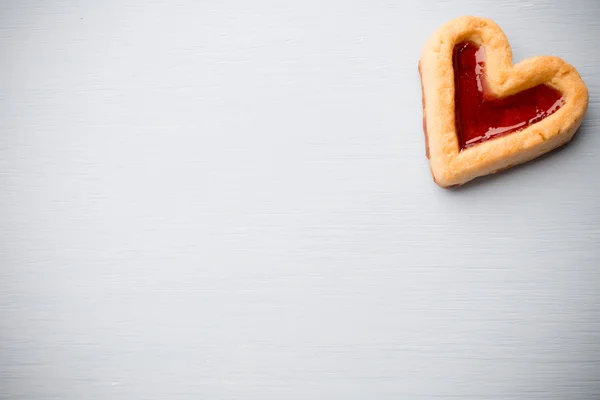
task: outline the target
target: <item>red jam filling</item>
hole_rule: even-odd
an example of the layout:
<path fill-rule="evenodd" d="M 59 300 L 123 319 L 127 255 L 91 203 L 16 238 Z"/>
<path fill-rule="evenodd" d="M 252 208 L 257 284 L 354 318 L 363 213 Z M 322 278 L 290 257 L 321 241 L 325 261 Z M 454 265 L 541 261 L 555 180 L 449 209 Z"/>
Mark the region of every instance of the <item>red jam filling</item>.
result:
<path fill-rule="evenodd" d="M 485 73 L 485 50 L 472 42 L 467 41 L 457 44 L 454 49 L 453 59 L 455 86 L 455 106 L 456 128 L 461 149 L 465 149 L 487 140 L 521 130 L 540 121 L 558 110 L 565 103 L 562 93 L 548 85 L 542 84 L 504 98 L 495 97 L 486 92 Z"/>

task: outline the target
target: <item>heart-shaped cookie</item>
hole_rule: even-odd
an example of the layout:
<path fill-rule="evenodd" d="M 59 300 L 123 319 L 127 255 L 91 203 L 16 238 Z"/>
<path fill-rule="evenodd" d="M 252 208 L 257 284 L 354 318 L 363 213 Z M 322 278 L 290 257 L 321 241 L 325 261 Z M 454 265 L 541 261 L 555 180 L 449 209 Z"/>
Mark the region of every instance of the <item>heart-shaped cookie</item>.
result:
<path fill-rule="evenodd" d="M 494 173 L 537 157 L 567 143 L 573 136 L 583 121 L 588 105 L 588 91 L 576 69 L 558 57 L 551 56 L 530 58 L 513 65 L 511 48 L 505 35 L 496 23 L 488 19 L 469 16 L 455 19 L 441 26 L 426 42 L 419 63 L 423 96 L 423 126 L 425 133 L 427 153 L 434 182 L 443 187 L 461 185 L 477 177 Z"/>

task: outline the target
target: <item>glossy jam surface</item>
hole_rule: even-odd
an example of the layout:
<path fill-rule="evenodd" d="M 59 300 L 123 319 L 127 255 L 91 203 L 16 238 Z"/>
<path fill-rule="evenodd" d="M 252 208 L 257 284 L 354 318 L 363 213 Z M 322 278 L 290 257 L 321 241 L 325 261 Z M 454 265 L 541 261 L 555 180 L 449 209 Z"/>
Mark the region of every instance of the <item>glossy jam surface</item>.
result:
<path fill-rule="evenodd" d="M 485 53 L 483 48 L 471 42 L 463 42 L 455 45 L 453 58 L 455 86 L 455 106 L 456 126 L 459 142 L 462 150 L 487 140 L 521 130 L 547 117 L 559 109 L 565 103 L 562 93 L 549 86 L 542 84 L 507 97 L 501 98 L 494 97 L 486 93 L 485 69 Z"/>

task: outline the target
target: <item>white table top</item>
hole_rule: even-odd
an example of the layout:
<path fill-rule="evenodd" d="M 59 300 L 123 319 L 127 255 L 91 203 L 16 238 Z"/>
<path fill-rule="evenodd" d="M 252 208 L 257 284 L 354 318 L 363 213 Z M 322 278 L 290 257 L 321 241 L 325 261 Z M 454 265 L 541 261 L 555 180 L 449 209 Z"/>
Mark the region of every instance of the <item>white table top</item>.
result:
<path fill-rule="evenodd" d="M 5 0 L 0 18 L 0 222 L 0 399 L 66 400 L 199 399 L 273 400 L 342 399 L 580 400 L 600 398 L 600 102 L 600 3 L 596 0 L 548 1 L 538 0 L 371 1 L 183 0 Z M 494 18 L 509 36 L 516 61 L 538 54 L 557 54 L 577 67 L 588 86 L 592 97 L 586 121 L 571 145 L 540 160 L 450 192 L 433 185 L 424 152 L 417 63 L 424 40 L 442 23 L 464 13 Z"/>

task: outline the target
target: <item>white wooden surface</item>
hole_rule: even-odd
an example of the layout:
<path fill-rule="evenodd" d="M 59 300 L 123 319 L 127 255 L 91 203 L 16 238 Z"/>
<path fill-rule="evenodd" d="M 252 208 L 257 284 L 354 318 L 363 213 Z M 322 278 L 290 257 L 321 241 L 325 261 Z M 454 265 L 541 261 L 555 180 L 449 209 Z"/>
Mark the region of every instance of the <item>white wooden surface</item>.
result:
<path fill-rule="evenodd" d="M 595 0 L 414 1 L 136 0 L 3 0 L 0 23 L 0 399 L 66 400 L 197 399 L 346 399 L 577 400 L 600 399 L 600 102 L 599 2 Z M 537 54 L 557 54 L 577 66 L 590 89 L 591 103 L 587 119 L 572 145 L 538 161 L 455 191 L 440 190 L 432 183 L 424 154 L 417 62 L 424 39 L 442 22 L 464 13 L 494 18 L 508 34 L 517 60 Z"/>

